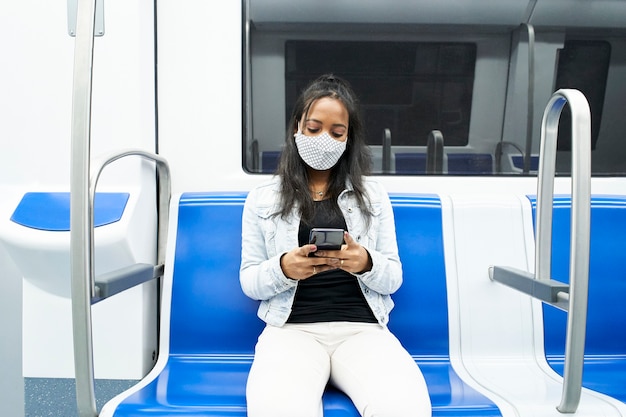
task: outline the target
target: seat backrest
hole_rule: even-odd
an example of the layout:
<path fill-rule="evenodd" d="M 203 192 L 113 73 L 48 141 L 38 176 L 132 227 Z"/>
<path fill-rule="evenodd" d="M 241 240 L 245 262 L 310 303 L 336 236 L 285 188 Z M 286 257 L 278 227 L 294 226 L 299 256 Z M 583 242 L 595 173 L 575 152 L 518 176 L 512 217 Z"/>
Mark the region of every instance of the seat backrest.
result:
<path fill-rule="evenodd" d="M 259 303 L 246 297 L 241 290 L 239 280 L 241 241 L 241 219 L 245 194 L 210 194 L 191 193 L 182 195 L 179 205 L 170 325 L 170 354 L 252 354 L 257 338 L 264 324 L 255 314 Z M 398 244 L 404 271 L 404 282 L 400 290 L 393 297 L 396 304 L 391 316 L 390 326 L 412 355 L 448 355 L 448 329 L 440 202 L 436 196 L 414 195 L 392 195 Z"/>
<path fill-rule="evenodd" d="M 626 305 L 623 301 L 626 294 L 626 257 L 623 252 L 626 245 L 626 196 L 593 196 L 591 204 L 590 257 L 589 264 L 589 290 L 587 328 L 585 355 L 610 356 L 626 357 Z M 569 282 L 570 238 L 571 197 L 556 196 L 554 200 L 552 250 L 552 278 L 564 282 Z M 564 351 L 567 323 L 567 313 L 550 306 L 544 306 L 545 350 L 547 356 L 563 356 Z M 531 198 L 534 210 L 536 206 L 535 198 Z"/>
<path fill-rule="evenodd" d="M 222 195 L 214 194 L 190 194 L 182 195 L 179 203 L 178 224 L 174 265 L 170 327 L 170 354 L 252 354 L 262 323 L 256 316 L 257 303 L 244 295 L 239 285 L 239 275 L 241 244 L 241 219 L 245 194 Z"/>
<path fill-rule="evenodd" d="M 433 195 L 412 195 L 408 196 L 392 195 L 398 245 L 403 268 L 403 283 L 399 290 L 392 296 L 396 306 L 391 314 L 389 326 L 413 356 L 429 355 L 448 356 L 448 315 L 444 255 L 442 230 L 441 204 L 438 197 Z"/>

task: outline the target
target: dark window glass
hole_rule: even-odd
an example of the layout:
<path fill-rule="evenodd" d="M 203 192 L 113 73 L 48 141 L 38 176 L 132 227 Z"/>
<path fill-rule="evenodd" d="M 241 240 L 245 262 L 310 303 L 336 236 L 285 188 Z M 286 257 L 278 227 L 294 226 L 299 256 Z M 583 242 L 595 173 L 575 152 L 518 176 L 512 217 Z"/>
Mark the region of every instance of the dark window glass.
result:
<path fill-rule="evenodd" d="M 286 119 L 290 116 L 295 100 L 300 92 L 311 80 L 324 73 L 332 73 L 349 80 L 360 100 L 366 126 L 367 140 L 370 145 L 381 145 L 384 129 L 390 129 L 393 145 L 426 146 L 429 132 L 436 129 L 442 132 L 447 146 L 466 146 L 468 139 L 477 45 L 470 43 L 366 42 L 330 41 L 287 41 L 285 48 L 286 74 Z"/>
<path fill-rule="evenodd" d="M 559 51 L 557 75 L 555 86 L 555 91 L 564 88 L 576 89 L 582 92 L 588 100 L 591 112 L 591 147 L 595 150 L 600 128 L 611 50 L 611 46 L 607 41 L 572 40 L 565 42 L 564 48 Z M 568 106 L 565 106 L 560 117 L 557 144 L 557 150 L 571 151 L 571 113 Z"/>

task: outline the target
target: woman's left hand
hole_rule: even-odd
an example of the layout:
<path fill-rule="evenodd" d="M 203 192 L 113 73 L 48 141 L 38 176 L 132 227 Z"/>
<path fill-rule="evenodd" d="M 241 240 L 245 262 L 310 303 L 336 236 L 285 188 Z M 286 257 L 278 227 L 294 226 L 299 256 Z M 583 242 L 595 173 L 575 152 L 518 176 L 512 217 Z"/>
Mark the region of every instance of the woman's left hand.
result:
<path fill-rule="evenodd" d="M 351 273 L 363 273 L 371 270 L 372 266 L 371 258 L 367 250 L 353 239 L 348 232 L 344 232 L 344 239 L 345 243 L 340 250 L 319 250 L 315 253 L 315 257 L 326 258 L 326 264 L 334 267 L 339 268 Z"/>

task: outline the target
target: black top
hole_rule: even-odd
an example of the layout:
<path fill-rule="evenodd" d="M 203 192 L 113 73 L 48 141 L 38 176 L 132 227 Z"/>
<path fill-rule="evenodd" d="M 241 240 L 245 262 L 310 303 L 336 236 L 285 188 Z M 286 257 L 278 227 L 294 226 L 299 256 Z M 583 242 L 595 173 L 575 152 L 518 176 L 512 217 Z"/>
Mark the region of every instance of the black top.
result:
<path fill-rule="evenodd" d="M 299 281 L 295 296 L 291 314 L 287 321 L 289 323 L 306 323 L 339 321 L 375 323 L 377 321 L 365 299 L 355 276 L 341 269 L 337 269 L 319 273 L 307 279 Z M 332 204 L 337 204 L 331 199 L 315 202 L 315 215 L 311 221 L 301 220 L 298 237 L 300 247 L 308 242 L 310 230 L 314 227 L 323 227 L 347 229 L 344 217 L 336 214 L 341 212 L 333 209 Z"/>

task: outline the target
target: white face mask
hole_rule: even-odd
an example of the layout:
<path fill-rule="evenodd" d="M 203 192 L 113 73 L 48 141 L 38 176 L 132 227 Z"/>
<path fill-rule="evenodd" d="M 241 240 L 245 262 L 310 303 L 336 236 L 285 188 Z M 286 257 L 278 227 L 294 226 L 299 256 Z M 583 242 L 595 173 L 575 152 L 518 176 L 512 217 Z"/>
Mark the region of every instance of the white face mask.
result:
<path fill-rule="evenodd" d="M 345 151 L 347 141 L 339 141 L 332 138 L 328 133 L 324 133 L 318 136 L 306 136 L 300 130 L 294 135 L 296 144 L 299 154 L 308 166 L 316 170 L 326 170 L 334 167 Z"/>

